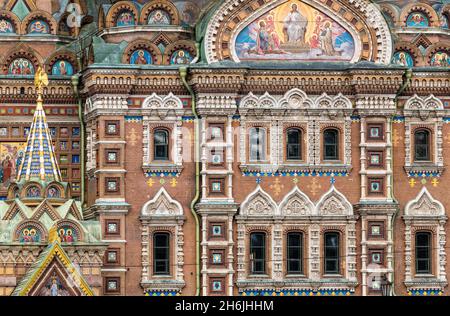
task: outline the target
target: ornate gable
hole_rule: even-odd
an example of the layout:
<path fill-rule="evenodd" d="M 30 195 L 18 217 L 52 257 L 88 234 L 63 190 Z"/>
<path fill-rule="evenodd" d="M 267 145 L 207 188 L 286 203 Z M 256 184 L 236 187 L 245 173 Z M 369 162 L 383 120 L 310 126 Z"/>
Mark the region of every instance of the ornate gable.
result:
<path fill-rule="evenodd" d="M 342 193 L 340 193 L 333 185 L 330 190 L 324 194 L 317 204 L 317 211 L 318 215 L 325 216 L 353 216 L 353 208 L 351 204 Z"/>
<path fill-rule="evenodd" d="M 58 241 L 55 241 L 46 248 L 39 256 L 24 276 L 12 294 L 14 296 L 92 296 L 93 293 L 88 284 L 60 245 Z"/>
<path fill-rule="evenodd" d="M 445 216 L 445 209 L 442 203 L 434 199 L 426 188 L 424 186 L 415 199 L 409 202 L 405 207 L 405 216 L 423 216 L 428 217 L 441 216 Z"/>
<path fill-rule="evenodd" d="M 266 192 L 258 185 L 256 189 L 251 193 L 250 193 L 242 204 L 240 210 L 240 215 L 257 216 L 271 216 L 276 215 L 277 209 L 277 205 L 276 203 L 267 192 Z"/>
<path fill-rule="evenodd" d="M 302 192 L 296 185 L 285 197 L 281 203 L 279 208 L 281 215 L 286 216 L 309 216 L 314 215 L 314 209 L 315 211 L 314 205 L 307 195 Z"/>
<path fill-rule="evenodd" d="M 141 216 L 144 217 L 162 217 L 183 216 L 183 209 L 180 203 L 172 198 L 164 188 L 161 188 L 154 198 L 145 204 L 142 209 Z"/>

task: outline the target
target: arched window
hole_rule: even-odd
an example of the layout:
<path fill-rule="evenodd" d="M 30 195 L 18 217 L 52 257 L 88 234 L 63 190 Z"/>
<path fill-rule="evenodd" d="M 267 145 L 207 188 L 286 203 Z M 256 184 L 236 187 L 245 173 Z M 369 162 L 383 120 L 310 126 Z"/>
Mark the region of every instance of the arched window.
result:
<path fill-rule="evenodd" d="M 155 233 L 153 236 L 153 271 L 155 275 L 166 275 L 170 274 L 170 244 L 169 246 L 170 234 L 168 233 Z"/>
<path fill-rule="evenodd" d="M 287 274 L 303 274 L 303 233 L 293 232 L 292 233 L 288 233 L 287 238 Z"/>
<path fill-rule="evenodd" d="M 432 264 L 431 255 L 431 233 L 427 232 L 417 232 L 415 236 L 415 252 L 416 274 L 429 274 L 432 272 L 431 269 Z"/>
<path fill-rule="evenodd" d="M 258 232 L 256 233 L 251 233 L 250 238 L 250 252 L 251 274 L 266 274 L 266 266 L 265 262 L 266 252 L 266 234 Z"/>
<path fill-rule="evenodd" d="M 302 133 L 300 129 L 296 128 L 291 128 L 287 130 L 286 135 L 286 159 L 289 160 L 301 160 L 302 158 L 301 148 L 302 138 Z"/>
<path fill-rule="evenodd" d="M 324 274 L 340 274 L 340 265 L 339 250 L 340 238 L 339 233 L 335 232 L 329 232 L 324 234 Z"/>
<path fill-rule="evenodd" d="M 249 142 L 250 158 L 249 156 L 250 161 L 264 161 L 266 158 L 266 131 L 264 128 L 256 127 L 255 127 L 250 129 L 249 134 Z"/>
<path fill-rule="evenodd" d="M 430 159 L 430 134 L 429 130 L 421 129 L 414 132 L 414 157 L 416 161 L 429 161 Z"/>
<path fill-rule="evenodd" d="M 167 130 L 163 129 L 156 129 L 154 132 L 154 160 L 169 160 L 169 133 Z"/>
<path fill-rule="evenodd" d="M 323 152 L 324 160 L 338 160 L 339 158 L 339 132 L 335 129 L 328 129 L 324 131 L 323 137 L 324 145 Z"/>

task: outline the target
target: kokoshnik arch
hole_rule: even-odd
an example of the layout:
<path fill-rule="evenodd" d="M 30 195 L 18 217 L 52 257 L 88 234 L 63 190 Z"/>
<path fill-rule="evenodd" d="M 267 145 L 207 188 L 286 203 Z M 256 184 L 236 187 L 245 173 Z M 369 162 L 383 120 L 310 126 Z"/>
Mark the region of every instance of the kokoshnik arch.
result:
<path fill-rule="evenodd" d="M 72 0 L 0 0 L 0 247 L 0 295 L 153 295 L 380 295 L 383 277 L 393 284 L 392 295 L 448 295 L 447 241 L 449 197 L 446 191 L 450 112 L 450 6 L 442 1 L 292 0 L 178 0 L 94 1 Z"/>

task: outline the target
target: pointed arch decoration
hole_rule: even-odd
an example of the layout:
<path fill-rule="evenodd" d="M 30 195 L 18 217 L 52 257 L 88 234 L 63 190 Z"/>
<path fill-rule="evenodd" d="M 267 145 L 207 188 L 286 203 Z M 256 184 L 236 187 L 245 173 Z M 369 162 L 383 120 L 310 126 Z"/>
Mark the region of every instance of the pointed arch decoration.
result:
<path fill-rule="evenodd" d="M 269 216 L 278 215 L 278 210 L 276 202 L 272 198 L 269 194 L 262 189 L 259 184 L 254 191 L 250 193 L 241 205 L 239 215 L 258 216 Z"/>
<path fill-rule="evenodd" d="M 325 193 L 318 202 L 316 206 L 316 211 L 318 215 L 323 216 L 353 216 L 353 209 L 352 205 L 343 194 L 336 189 L 334 185 L 333 185 L 328 192 Z"/>
<path fill-rule="evenodd" d="M 424 186 L 414 200 L 409 201 L 405 207 L 405 216 L 445 216 L 445 208 L 443 204 L 439 201 L 433 198 L 425 186 Z"/>
<path fill-rule="evenodd" d="M 265 59 L 292 59 L 287 53 L 297 55 L 293 60 L 300 59 L 312 61 L 329 60 L 339 60 L 353 62 L 365 60 L 383 64 L 390 64 L 392 52 L 392 42 L 389 28 L 380 10 L 376 5 L 364 0 L 347 1 L 289 0 L 226 0 L 212 17 L 206 29 L 205 40 L 205 50 L 207 62 L 211 63 L 223 60 L 231 60 L 237 62 L 255 57 L 259 54 L 265 55 L 269 52 Z M 300 28 L 304 34 L 296 35 L 293 28 L 291 37 L 301 41 L 301 45 L 288 45 L 293 43 L 286 31 L 289 27 L 289 10 L 293 10 L 294 3 L 297 7 L 297 11 L 303 11 L 303 18 L 294 17 L 293 20 L 307 25 Z M 341 33 L 346 35 L 330 46 L 331 29 L 339 28 Z M 318 52 L 313 58 L 305 52 L 310 51 L 321 45 L 322 56 Z M 345 50 L 340 44 L 349 41 L 353 40 L 353 46 L 350 50 L 350 43 Z M 314 19 L 319 15 L 321 20 L 329 22 L 327 27 Z M 249 26 L 254 32 L 242 34 L 240 33 Z M 249 57 L 242 58 L 242 49 L 247 52 Z M 238 40 L 239 36 L 249 36 L 243 41 Z M 246 45 L 245 43 L 256 43 L 260 45 Z M 313 30 L 315 22 L 319 30 Z M 273 17 L 280 16 L 281 21 Z M 316 16 L 310 13 L 318 12 Z M 307 21 L 312 18 L 314 22 Z"/>
<path fill-rule="evenodd" d="M 142 208 L 141 215 L 143 217 L 160 217 L 183 216 L 183 208 L 181 204 L 177 201 L 173 199 L 165 189 L 163 186 L 158 192 L 153 199 L 144 204 Z"/>
<path fill-rule="evenodd" d="M 284 198 L 281 202 L 279 207 L 279 211 L 280 215 L 285 216 L 310 216 L 315 215 L 315 208 L 313 203 L 306 194 L 301 191 L 296 185 Z"/>

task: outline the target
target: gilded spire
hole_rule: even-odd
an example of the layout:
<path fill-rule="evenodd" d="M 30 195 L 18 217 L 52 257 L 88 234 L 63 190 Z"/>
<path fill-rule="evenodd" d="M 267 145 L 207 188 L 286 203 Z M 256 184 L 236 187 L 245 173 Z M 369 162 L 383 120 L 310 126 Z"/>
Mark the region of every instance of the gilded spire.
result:
<path fill-rule="evenodd" d="M 61 177 L 53 147 L 43 106 L 43 96 L 44 88 L 49 83 L 47 75 L 43 69 L 39 67 L 35 75 L 35 84 L 37 95 L 37 104 L 32 123 L 28 136 L 26 150 L 17 177 L 17 182 L 23 180 L 28 181 L 32 179 L 36 180 L 51 181 L 61 181 Z"/>

